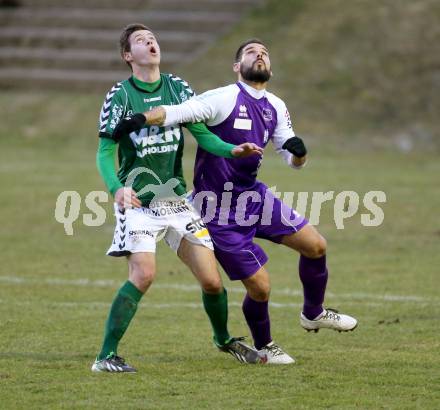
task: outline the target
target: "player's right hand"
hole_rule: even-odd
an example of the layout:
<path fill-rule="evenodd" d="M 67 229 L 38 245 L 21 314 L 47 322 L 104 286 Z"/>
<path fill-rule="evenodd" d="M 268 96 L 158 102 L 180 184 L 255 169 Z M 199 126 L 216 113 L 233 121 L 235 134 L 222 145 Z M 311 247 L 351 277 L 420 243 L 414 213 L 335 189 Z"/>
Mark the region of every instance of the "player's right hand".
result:
<path fill-rule="evenodd" d="M 238 145 L 231 151 L 233 156 L 237 158 L 243 158 L 254 155 L 258 155 L 262 156 L 263 154 L 264 149 L 253 143 L 245 143 Z"/>
<path fill-rule="evenodd" d="M 120 187 L 115 193 L 114 198 L 120 209 L 134 208 L 132 207 L 138 208 L 142 206 L 141 201 L 137 197 L 136 192 L 132 188 L 128 187 Z"/>
<path fill-rule="evenodd" d="M 134 131 L 137 131 L 143 128 L 146 122 L 146 117 L 141 113 L 137 113 L 131 116 L 128 116 L 119 121 L 112 134 L 112 138 L 116 141 L 119 142 L 122 137 L 129 134 Z"/>

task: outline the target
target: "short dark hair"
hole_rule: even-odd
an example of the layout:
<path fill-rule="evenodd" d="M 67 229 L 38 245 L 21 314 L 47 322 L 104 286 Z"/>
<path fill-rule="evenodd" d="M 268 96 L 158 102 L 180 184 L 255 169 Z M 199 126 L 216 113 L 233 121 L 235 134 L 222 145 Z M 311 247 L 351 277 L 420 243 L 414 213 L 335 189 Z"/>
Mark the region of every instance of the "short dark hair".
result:
<path fill-rule="evenodd" d="M 124 53 L 126 52 L 130 52 L 131 51 L 131 47 L 129 39 L 130 35 L 136 31 L 147 30 L 153 33 L 154 34 L 152 30 L 146 26 L 140 23 L 134 23 L 126 26 L 123 30 L 120 36 L 119 44 L 120 48 L 120 52 L 121 56 L 124 60 L 125 61 L 124 57 Z M 131 64 L 128 62 L 126 62 L 129 66 L 131 69 Z"/>
<path fill-rule="evenodd" d="M 235 62 L 239 62 L 240 61 L 242 56 L 243 50 L 247 45 L 255 43 L 258 44 L 260 44 L 267 48 L 266 44 L 261 41 L 260 39 L 256 38 L 252 38 L 245 41 L 245 42 L 240 45 L 236 52 L 235 57 Z"/>

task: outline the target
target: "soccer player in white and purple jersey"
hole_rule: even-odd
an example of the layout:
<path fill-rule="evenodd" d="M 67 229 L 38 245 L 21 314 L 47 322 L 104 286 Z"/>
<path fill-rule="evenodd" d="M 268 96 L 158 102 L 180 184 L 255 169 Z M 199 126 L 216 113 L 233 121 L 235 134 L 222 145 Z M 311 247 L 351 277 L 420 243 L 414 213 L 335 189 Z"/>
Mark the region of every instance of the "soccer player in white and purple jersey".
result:
<path fill-rule="evenodd" d="M 256 347 L 264 361 L 275 364 L 291 364 L 295 361 L 272 340 L 268 306 L 270 287 L 269 275 L 265 267 L 268 257 L 259 245 L 254 242 L 254 238 L 263 238 L 277 244 L 282 244 L 300 253 L 299 272 L 304 292 L 304 303 L 300 318 L 301 325 L 308 331 L 329 328 L 341 331 L 354 330 L 358 321 L 350 316 L 323 307 L 328 274 L 326 262 L 326 241 L 308 221 L 282 202 L 271 193 L 266 185 L 256 179 L 261 158 L 251 157 L 241 160 L 216 157 L 199 147 L 196 158 L 194 184 L 194 198 L 198 199 L 208 191 L 210 197 L 217 201 L 215 210 L 207 219 L 209 200 L 204 203 L 205 221 L 214 243 L 215 255 L 231 280 L 241 280 L 247 291 L 242 308 Z M 238 83 L 206 92 L 179 105 L 163 106 L 144 113 L 146 123 L 168 125 L 191 122 L 205 122 L 210 130 L 225 141 L 234 144 L 251 142 L 263 147 L 271 140 L 276 150 L 291 167 L 300 168 L 305 164 L 307 151 L 302 140 L 294 134 L 288 110 L 282 100 L 266 90 L 266 85 L 272 75 L 268 49 L 259 39 L 251 39 L 239 46 L 232 70 L 238 74 Z"/>

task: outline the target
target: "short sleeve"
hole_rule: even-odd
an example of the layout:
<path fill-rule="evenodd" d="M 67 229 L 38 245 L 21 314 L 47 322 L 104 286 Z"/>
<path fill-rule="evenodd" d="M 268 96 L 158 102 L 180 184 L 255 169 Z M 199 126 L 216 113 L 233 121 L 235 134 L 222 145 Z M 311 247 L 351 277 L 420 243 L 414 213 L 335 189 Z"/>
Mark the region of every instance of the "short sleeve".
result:
<path fill-rule="evenodd" d="M 102 106 L 99 117 L 99 137 L 104 138 L 112 138 L 112 134 L 116 126 L 121 119 L 126 116 L 127 106 L 127 97 L 125 91 L 121 83 L 117 83 L 107 94 Z"/>
<path fill-rule="evenodd" d="M 188 82 L 179 77 L 172 74 L 169 74 L 171 83 L 173 84 L 173 88 L 175 88 L 179 102 L 180 103 L 182 103 L 195 96 L 195 93 L 191 87 Z"/>

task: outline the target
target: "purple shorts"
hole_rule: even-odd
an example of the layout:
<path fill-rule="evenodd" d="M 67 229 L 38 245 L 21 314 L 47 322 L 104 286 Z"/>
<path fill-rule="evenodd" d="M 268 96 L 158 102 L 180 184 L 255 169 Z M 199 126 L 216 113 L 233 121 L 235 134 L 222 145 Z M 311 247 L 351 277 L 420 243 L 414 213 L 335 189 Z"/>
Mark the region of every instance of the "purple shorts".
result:
<path fill-rule="evenodd" d="M 219 223 L 218 213 L 211 222 L 206 223 L 214 245 L 215 256 L 231 280 L 243 280 L 253 275 L 267 262 L 268 258 L 262 248 L 254 242 L 254 238 L 262 238 L 279 244 L 283 236 L 292 234 L 303 228 L 309 222 L 304 218 L 273 195 L 264 184 L 259 183 L 254 191 L 258 193 L 265 201 L 255 202 L 249 200 L 241 206 L 236 206 L 232 207 L 226 223 Z M 251 216 L 255 222 L 248 224 Z M 237 205 L 233 198 L 232 204 Z"/>

